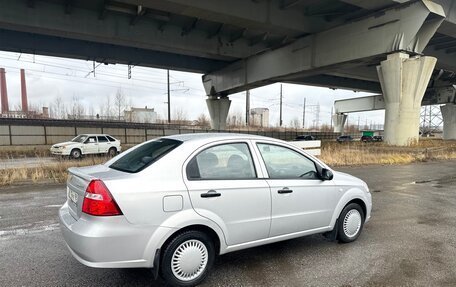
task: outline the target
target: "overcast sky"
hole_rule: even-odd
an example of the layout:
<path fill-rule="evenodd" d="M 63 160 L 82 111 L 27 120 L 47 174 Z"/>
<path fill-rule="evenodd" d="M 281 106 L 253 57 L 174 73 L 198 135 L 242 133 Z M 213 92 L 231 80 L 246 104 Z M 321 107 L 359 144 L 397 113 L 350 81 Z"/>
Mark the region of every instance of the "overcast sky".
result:
<path fill-rule="evenodd" d="M 29 105 L 38 106 L 50 106 L 59 97 L 70 107 L 73 97 L 78 97 L 83 102 L 87 109 L 91 106 L 97 114 L 101 106 L 106 103 L 107 97 L 113 98 L 119 87 L 133 107 L 144 107 L 155 108 L 161 118 L 167 118 L 166 70 L 141 67 L 133 67 L 131 71 L 131 79 L 128 79 L 128 70 L 126 65 L 107 65 L 96 63 L 95 76 L 93 74 L 93 62 L 89 61 L 5 52 L 0 52 L 0 67 L 6 68 L 6 75 L 10 109 L 16 109 L 20 104 L 20 83 L 19 68 L 25 68 L 26 74 Z M 320 106 L 320 124 L 330 124 L 331 109 L 335 100 L 370 95 L 366 93 L 315 87 L 301 85 L 283 84 L 283 123 L 286 127 L 295 117 L 302 123 L 303 101 L 306 97 L 306 127 L 311 126 L 316 119 L 316 105 Z M 189 119 L 195 119 L 202 113 L 208 114 L 205 102 L 206 97 L 202 83 L 200 74 L 175 71 L 171 71 L 171 103 L 172 115 L 178 110 L 183 110 Z M 279 105 L 280 83 L 275 84 L 251 90 L 251 108 L 270 108 L 270 125 L 277 125 L 279 120 Z M 358 123 L 358 117 L 361 124 L 383 124 L 384 111 L 361 112 L 349 115 L 349 123 Z M 245 114 L 245 92 L 236 94 L 230 95 L 232 102 L 230 112 Z"/>

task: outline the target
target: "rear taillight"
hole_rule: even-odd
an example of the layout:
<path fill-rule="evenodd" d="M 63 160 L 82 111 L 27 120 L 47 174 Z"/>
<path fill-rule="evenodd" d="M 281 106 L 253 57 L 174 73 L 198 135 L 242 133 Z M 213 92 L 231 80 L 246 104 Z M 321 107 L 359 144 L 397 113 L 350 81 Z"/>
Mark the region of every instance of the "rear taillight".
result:
<path fill-rule="evenodd" d="M 89 184 L 86 190 L 85 194 L 82 208 L 82 212 L 95 216 L 107 216 L 122 215 L 121 211 L 108 189 L 105 185 L 101 180 L 92 180 Z"/>

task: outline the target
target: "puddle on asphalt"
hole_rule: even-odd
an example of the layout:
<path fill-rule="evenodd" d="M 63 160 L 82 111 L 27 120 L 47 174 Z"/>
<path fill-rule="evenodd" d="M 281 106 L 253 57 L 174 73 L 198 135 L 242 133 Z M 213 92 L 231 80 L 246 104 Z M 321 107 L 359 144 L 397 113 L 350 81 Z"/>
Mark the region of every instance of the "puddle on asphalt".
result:
<path fill-rule="evenodd" d="M 34 234 L 48 231 L 52 231 L 58 229 L 59 227 L 59 223 L 55 223 L 41 224 L 45 222 L 37 222 L 33 224 L 28 228 L 23 226 L 24 225 L 20 226 L 11 227 L 11 229 L 4 230 L 0 230 L 0 240 L 3 240 L 21 236 L 24 236 L 30 234 Z"/>

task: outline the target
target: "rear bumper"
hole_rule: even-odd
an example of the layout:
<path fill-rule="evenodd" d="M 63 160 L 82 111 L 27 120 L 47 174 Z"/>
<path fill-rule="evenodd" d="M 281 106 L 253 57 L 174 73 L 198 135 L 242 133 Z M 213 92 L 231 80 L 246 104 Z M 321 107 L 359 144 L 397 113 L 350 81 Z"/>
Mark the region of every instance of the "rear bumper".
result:
<path fill-rule="evenodd" d="M 366 208 L 365 223 L 367 223 L 371 218 L 372 202 L 372 196 L 370 192 L 368 193 L 367 194 Z"/>
<path fill-rule="evenodd" d="M 69 249 L 73 256 L 81 263 L 87 266 L 101 268 L 123 268 L 146 267 L 153 267 L 155 251 L 160 248 L 159 242 L 154 242 L 153 235 L 158 232 L 169 232 L 168 228 L 149 226 L 136 226 L 129 223 L 124 216 L 96 217 L 84 214 L 76 221 L 70 213 L 66 202 L 59 210 L 60 227 L 64 238 Z"/>

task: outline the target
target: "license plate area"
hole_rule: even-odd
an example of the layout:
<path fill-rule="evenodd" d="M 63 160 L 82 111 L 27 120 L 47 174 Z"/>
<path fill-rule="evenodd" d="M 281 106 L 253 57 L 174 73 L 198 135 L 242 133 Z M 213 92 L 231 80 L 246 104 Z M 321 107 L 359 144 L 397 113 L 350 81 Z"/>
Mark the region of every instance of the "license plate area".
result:
<path fill-rule="evenodd" d="M 69 188 L 67 186 L 67 197 L 69 201 L 76 205 L 77 205 L 78 200 L 79 196 L 77 192 L 73 191 Z"/>

